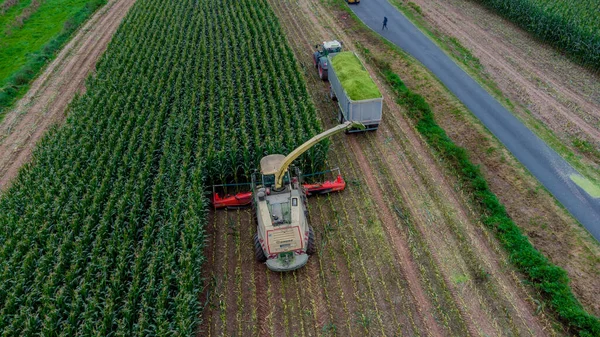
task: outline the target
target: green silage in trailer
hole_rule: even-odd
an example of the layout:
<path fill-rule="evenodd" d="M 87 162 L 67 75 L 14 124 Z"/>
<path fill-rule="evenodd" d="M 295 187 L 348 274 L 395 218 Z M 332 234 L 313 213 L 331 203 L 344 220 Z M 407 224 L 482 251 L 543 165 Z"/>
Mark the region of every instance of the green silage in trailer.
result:
<path fill-rule="evenodd" d="M 361 62 L 353 52 L 342 52 L 332 56 L 332 66 L 342 86 L 352 101 L 369 99 L 381 98 L 382 96 L 378 88 Z"/>

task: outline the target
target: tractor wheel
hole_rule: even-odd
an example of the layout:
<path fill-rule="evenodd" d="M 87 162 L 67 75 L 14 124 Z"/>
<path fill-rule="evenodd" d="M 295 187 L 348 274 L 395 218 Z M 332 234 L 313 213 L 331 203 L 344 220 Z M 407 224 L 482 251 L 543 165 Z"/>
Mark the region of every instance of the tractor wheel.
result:
<path fill-rule="evenodd" d="M 313 56 L 313 63 L 315 68 L 318 68 L 318 59 L 316 55 L 314 53 Z"/>
<path fill-rule="evenodd" d="M 319 71 L 319 75 L 320 79 L 324 81 L 327 80 L 327 76 L 328 76 L 327 72 L 323 69 L 321 65 L 319 64 L 318 69 Z"/>
<path fill-rule="evenodd" d="M 307 245 L 307 249 L 306 251 L 307 255 L 312 255 L 316 253 L 316 248 L 315 235 L 312 226 L 309 226 L 309 236 Z"/>
<path fill-rule="evenodd" d="M 258 235 L 259 234 L 255 234 L 254 236 L 255 256 L 257 261 L 261 263 L 262 263 L 266 262 L 267 258 L 265 255 L 259 240 Z"/>

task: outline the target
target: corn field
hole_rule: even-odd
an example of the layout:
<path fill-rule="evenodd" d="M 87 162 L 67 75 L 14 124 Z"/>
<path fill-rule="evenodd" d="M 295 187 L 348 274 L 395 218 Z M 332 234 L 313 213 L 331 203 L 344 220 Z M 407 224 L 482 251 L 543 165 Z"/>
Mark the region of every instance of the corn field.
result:
<path fill-rule="evenodd" d="M 552 44 L 586 65 L 596 70 L 600 69 L 600 3 L 596 0 L 580 0 L 576 1 L 558 0 L 477 0 L 519 25 L 539 38 Z"/>
<path fill-rule="evenodd" d="M 160 1 L 138 0 L 122 24 L 97 67 L 96 75 L 88 80 L 86 93 L 72 103 L 66 125 L 48 134 L 34 152 L 34 157 L 0 199 L 0 333 L 4 336 L 29 335 L 163 336 L 170 335 L 191 336 L 197 330 L 203 305 L 198 298 L 203 290 L 201 277 L 207 213 L 204 186 L 212 182 L 244 181 L 263 155 L 274 153 L 286 153 L 320 131 L 321 127 L 296 61 L 268 4 L 261 0 Z M 301 160 L 305 171 L 316 169 L 326 153 L 328 144 L 320 144 Z"/>

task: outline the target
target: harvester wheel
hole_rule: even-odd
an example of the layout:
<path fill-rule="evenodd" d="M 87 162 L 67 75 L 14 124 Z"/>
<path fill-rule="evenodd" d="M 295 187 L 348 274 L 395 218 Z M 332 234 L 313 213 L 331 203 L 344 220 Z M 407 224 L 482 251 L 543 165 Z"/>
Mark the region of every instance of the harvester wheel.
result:
<path fill-rule="evenodd" d="M 316 249 L 315 236 L 312 226 L 309 226 L 309 236 L 308 240 L 306 253 L 309 255 L 312 255 L 316 253 Z"/>
<path fill-rule="evenodd" d="M 254 236 L 255 256 L 257 261 L 261 263 L 262 263 L 266 262 L 267 258 L 265 255 L 259 240 L 258 235 L 259 234 L 255 234 Z"/>

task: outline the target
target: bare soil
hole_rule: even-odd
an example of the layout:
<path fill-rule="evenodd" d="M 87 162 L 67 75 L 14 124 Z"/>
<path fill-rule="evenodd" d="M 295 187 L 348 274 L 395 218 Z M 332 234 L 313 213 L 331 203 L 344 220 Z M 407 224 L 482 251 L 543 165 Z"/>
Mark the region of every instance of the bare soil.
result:
<path fill-rule="evenodd" d="M 97 61 L 106 48 L 113 34 L 135 0 L 109 0 L 107 4 L 98 10 L 83 26 L 66 46 L 60 52 L 55 59 L 33 83 L 26 95 L 16 103 L 15 108 L 8 112 L 0 124 L 0 190 L 4 190 L 9 186 L 10 182 L 17 174 L 20 167 L 31 159 L 32 152 L 36 144 L 51 126 L 61 123 L 66 117 L 67 106 L 76 94 L 84 91 L 86 78 L 93 70 Z"/>

